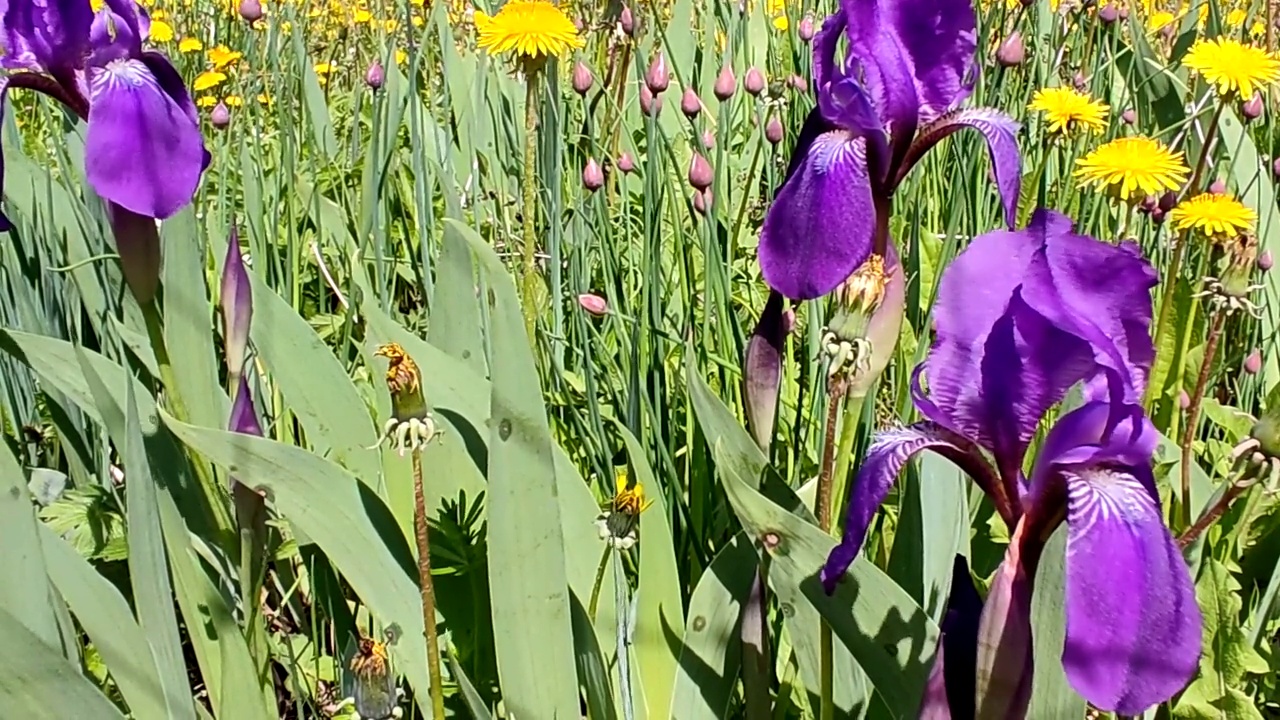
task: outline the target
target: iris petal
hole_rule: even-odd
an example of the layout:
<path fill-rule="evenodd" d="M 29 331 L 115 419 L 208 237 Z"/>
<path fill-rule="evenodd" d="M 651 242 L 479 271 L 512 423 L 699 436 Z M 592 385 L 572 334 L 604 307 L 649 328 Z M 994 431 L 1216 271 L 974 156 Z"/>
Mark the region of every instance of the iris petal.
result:
<path fill-rule="evenodd" d="M 944 138 L 961 129 L 968 128 L 976 130 L 982 134 L 987 144 L 997 188 L 1000 195 L 1006 223 L 1011 229 L 1016 223 L 1017 208 L 1021 187 L 1020 156 L 1017 143 L 1018 123 L 1003 113 L 989 108 L 979 108 L 953 111 L 920 128 L 898 171 L 894 185 L 900 183 L 924 154 Z"/>

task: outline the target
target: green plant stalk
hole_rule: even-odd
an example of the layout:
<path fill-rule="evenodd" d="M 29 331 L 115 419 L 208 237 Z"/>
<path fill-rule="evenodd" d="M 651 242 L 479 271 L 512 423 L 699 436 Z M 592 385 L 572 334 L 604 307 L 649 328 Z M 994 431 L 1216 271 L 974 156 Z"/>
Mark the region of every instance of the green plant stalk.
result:
<path fill-rule="evenodd" d="M 848 381 L 844 374 L 838 374 L 829 381 L 829 396 L 824 445 L 824 455 L 818 483 L 815 513 L 821 530 L 829 534 L 831 530 L 832 481 L 834 467 L 840 463 L 836 437 L 838 423 L 844 406 Z M 834 719 L 833 644 L 832 629 L 824 617 L 820 626 L 820 720 L 830 720 Z M 846 473 L 848 465 L 846 461 L 845 466 Z"/>
<path fill-rule="evenodd" d="M 415 509 L 414 519 L 415 535 L 418 553 L 418 568 L 426 645 L 433 720 L 446 720 L 441 679 L 439 647 L 435 618 L 436 612 L 433 583 L 431 572 L 429 539 L 422 474 L 420 449 L 415 449 L 412 454 Z"/>
<path fill-rule="evenodd" d="M 1154 331 L 1155 345 L 1158 354 L 1161 345 L 1160 339 L 1168 329 L 1178 277 L 1185 252 L 1188 239 L 1186 233 L 1181 233 L 1175 241 L 1173 251 L 1167 270 L 1164 274 L 1165 284 L 1161 298 L 1159 312 Z M 1149 412 L 1154 412 L 1155 404 L 1163 388 L 1148 384 L 1144 404 Z M 1157 357 L 1153 365 L 1157 367 L 1161 360 Z"/>
<path fill-rule="evenodd" d="M 540 66 L 531 61 L 524 64 L 526 78 L 525 136 L 524 141 L 522 195 L 523 202 L 522 213 L 523 239 L 521 269 L 525 309 L 526 329 L 532 342 L 535 338 L 537 311 L 537 281 L 535 250 L 536 246 L 535 223 L 537 196 L 536 157 L 537 150 L 538 104 L 537 82 Z"/>
<path fill-rule="evenodd" d="M 1198 423 L 1200 409 L 1227 316 L 1227 312 L 1219 311 L 1213 319 L 1206 342 L 1204 354 L 1194 390 L 1190 398 L 1185 427 L 1182 435 L 1180 476 L 1182 495 L 1182 513 L 1184 526 L 1191 526 L 1190 482 L 1191 478 L 1191 463 L 1193 459 L 1193 443 Z"/>
<path fill-rule="evenodd" d="M 598 605 L 599 597 L 605 571 L 607 566 L 611 548 L 610 543 L 606 543 L 597 570 L 592 588 L 588 606 L 588 617 L 594 622 Z"/>

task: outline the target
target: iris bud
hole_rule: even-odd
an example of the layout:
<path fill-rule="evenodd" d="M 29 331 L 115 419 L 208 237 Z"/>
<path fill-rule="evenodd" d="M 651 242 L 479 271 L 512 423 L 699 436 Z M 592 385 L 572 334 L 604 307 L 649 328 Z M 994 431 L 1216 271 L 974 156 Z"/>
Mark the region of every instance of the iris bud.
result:
<path fill-rule="evenodd" d="M 210 113 L 210 121 L 213 126 L 218 129 L 224 129 L 229 126 L 231 119 L 229 108 L 220 100 Z"/>
<path fill-rule="evenodd" d="M 1270 250 L 1264 250 L 1259 256 L 1257 260 L 1257 265 L 1258 269 L 1264 272 L 1269 271 L 1273 266 L 1273 257 Z"/>
<path fill-rule="evenodd" d="M 806 15 L 800 22 L 798 28 L 798 36 L 803 43 L 808 44 L 813 38 L 815 34 L 815 28 L 813 19 L 810 15 Z"/>
<path fill-rule="evenodd" d="M 1123 122 L 1128 125 L 1134 125 L 1136 121 L 1136 112 L 1131 108 L 1124 111 L 1121 116 Z"/>
<path fill-rule="evenodd" d="M 1255 91 L 1254 95 L 1246 102 L 1241 106 L 1241 113 L 1246 121 L 1250 121 L 1255 120 L 1262 116 L 1264 109 L 1264 105 L 1261 93 Z"/>
<path fill-rule="evenodd" d="M 368 67 L 365 77 L 366 86 L 374 90 L 379 90 L 385 85 L 385 72 L 381 63 L 376 60 Z"/>
<path fill-rule="evenodd" d="M 238 7 L 239 14 L 246 22 L 253 23 L 263 17 L 263 11 L 260 0 L 241 0 Z"/>
<path fill-rule="evenodd" d="M 632 11 L 629 6 L 624 6 L 621 11 L 619 18 L 619 27 L 623 34 L 629 37 L 634 37 L 635 29 L 635 23 Z"/>
<path fill-rule="evenodd" d="M 767 123 L 764 132 L 766 138 L 771 144 L 776 145 L 783 139 L 784 129 L 780 121 L 776 116 L 772 116 Z"/>
<path fill-rule="evenodd" d="M 1246 358 L 1243 365 L 1244 371 L 1250 375 L 1256 375 L 1261 372 L 1263 364 L 1263 359 L 1260 350 L 1255 348 Z"/>

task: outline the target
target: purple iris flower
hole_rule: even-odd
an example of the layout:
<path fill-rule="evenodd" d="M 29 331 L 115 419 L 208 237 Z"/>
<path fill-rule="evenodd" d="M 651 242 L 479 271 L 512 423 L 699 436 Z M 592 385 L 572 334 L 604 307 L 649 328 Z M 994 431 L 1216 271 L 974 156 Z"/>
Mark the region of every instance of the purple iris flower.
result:
<path fill-rule="evenodd" d="M 1010 708 L 1024 707 L 1030 687 L 1029 614 L 1031 589 L 1040 552 L 1052 531 L 1065 519 L 1069 529 L 1065 573 L 1066 637 L 1062 660 L 1068 679 L 1081 695 L 1099 708 L 1134 714 L 1179 692 L 1194 674 L 1201 647 L 1201 621 L 1188 568 L 1163 522 L 1151 462 L 1159 436 L 1139 405 L 1155 352 L 1149 334 L 1155 272 L 1132 244 L 1113 246 L 1075 233 L 1068 217 L 1041 209 L 1023 231 L 995 231 L 975 239 L 942 274 L 935 311 L 936 335 L 928 355 L 913 376 L 913 400 L 925 421 L 878 435 L 852 486 L 844 536 L 820 574 L 830 592 L 857 555 L 869 525 L 903 465 L 918 451 L 931 450 L 958 464 L 989 496 L 1014 535 L 983 610 L 983 626 L 1014 648 L 1012 657 L 997 662 L 997 672 L 1013 672 Z M 1030 442 L 1050 410 L 1080 383 L 1084 402 L 1052 423 L 1027 478 L 1022 471 Z"/>
<path fill-rule="evenodd" d="M 941 139 L 964 127 L 976 129 L 986 137 L 1007 222 L 1013 226 L 1020 185 L 1020 161 L 1016 142 L 1017 122 L 993 109 L 957 109 L 970 92 L 975 78 L 975 16 L 969 0 L 841 0 L 840 10 L 826 20 L 814 43 L 814 75 L 817 105 L 802 129 L 786 180 L 766 216 L 761 234 L 759 256 L 764 278 L 775 289 L 794 300 L 823 296 L 842 282 L 873 253 L 886 255 L 892 194 L 921 157 Z M 836 61 L 837 45 L 842 33 L 848 40 L 843 64 Z"/>
<path fill-rule="evenodd" d="M 150 27 L 148 15 L 132 0 L 106 0 L 102 9 L 95 13 L 88 0 L 0 0 L 0 44 L 4 45 L 0 66 L 10 72 L 0 80 L 0 113 L 9 89 L 30 88 L 54 97 L 87 123 L 85 162 L 87 179 L 97 194 L 110 203 L 113 225 L 127 224 L 132 215 L 161 219 L 170 217 L 190 202 L 209 159 L 200 131 L 196 109 L 177 71 L 163 54 L 142 49 Z M 10 222 L 0 214 L 0 231 L 12 228 Z"/>

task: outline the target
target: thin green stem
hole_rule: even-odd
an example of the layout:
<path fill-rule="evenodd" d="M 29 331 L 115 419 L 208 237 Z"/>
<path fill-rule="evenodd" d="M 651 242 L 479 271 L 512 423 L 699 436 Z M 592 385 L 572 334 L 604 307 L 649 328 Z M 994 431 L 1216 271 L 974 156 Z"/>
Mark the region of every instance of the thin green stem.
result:
<path fill-rule="evenodd" d="M 831 533 L 831 515 L 833 470 L 839 462 L 836 437 L 837 428 L 847 389 L 847 379 L 839 373 L 828 382 L 829 396 L 824 445 L 824 454 L 819 477 L 815 509 L 820 529 L 825 533 Z M 831 627 L 824 617 L 820 626 L 820 720 L 831 720 L 834 716 L 833 687 L 833 640 Z"/>
<path fill-rule="evenodd" d="M 833 501 L 844 496 L 848 482 L 848 475 L 852 459 L 853 445 L 857 435 L 857 430 L 866 395 L 849 393 L 845 398 L 835 465 L 835 470 L 832 477 L 834 491 L 832 495 Z"/>
<path fill-rule="evenodd" d="M 1175 238 L 1172 257 L 1164 274 L 1164 286 L 1154 335 L 1157 354 L 1162 346 L 1162 338 L 1168 327 L 1178 278 L 1188 239 L 1184 233 Z M 1154 405 L 1162 389 L 1153 383 L 1149 385 L 1146 391 L 1145 404 L 1149 412 L 1154 411 Z"/>
<path fill-rule="evenodd" d="M 414 521 L 418 558 L 418 568 L 426 645 L 433 720 L 445 720 L 445 714 L 438 638 L 435 618 L 436 612 L 433 583 L 431 572 L 429 537 L 424 493 L 420 450 L 415 449 L 412 454 L 415 509 Z"/>
<path fill-rule="evenodd" d="M 1181 446 L 1181 473 L 1182 511 L 1184 526 L 1191 526 L 1190 480 L 1193 457 L 1193 445 L 1203 398 L 1211 372 L 1224 325 L 1228 314 L 1220 310 L 1213 319 L 1206 342 L 1203 358 L 1194 390 L 1191 396 Z"/>
<path fill-rule="evenodd" d="M 539 67 L 531 62 L 525 65 L 526 80 L 525 137 L 523 160 L 523 199 L 522 216 L 523 238 L 521 269 L 525 307 L 526 328 L 530 339 L 534 338 L 537 313 L 537 278 L 535 250 L 536 246 L 535 223 L 537 196 L 536 156 L 537 148 L 538 106 L 537 86 Z"/>
<path fill-rule="evenodd" d="M 597 569 L 589 601 L 588 610 L 589 617 L 593 622 L 597 611 L 600 592 L 610 553 L 611 545 L 606 543 Z"/>

